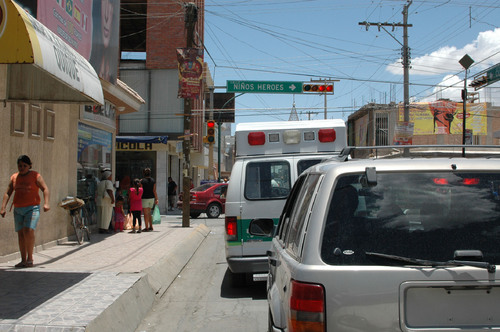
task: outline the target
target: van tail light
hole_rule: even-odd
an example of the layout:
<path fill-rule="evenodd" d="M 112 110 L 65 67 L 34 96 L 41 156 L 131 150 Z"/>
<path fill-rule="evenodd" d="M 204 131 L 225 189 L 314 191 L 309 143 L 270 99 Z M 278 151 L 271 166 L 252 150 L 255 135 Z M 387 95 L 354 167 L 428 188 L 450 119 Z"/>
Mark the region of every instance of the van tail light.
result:
<path fill-rule="evenodd" d="M 254 145 L 264 145 L 265 143 L 265 133 L 263 132 L 250 132 L 248 135 L 248 141 L 249 145 L 253 146 Z"/>
<path fill-rule="evenodd" d="M 291 288 L 290 307 L 290 314 L 289 331 L 292 332 L 325 332 L 325 303 L 324 290 L 323 285 L 304 283 L 292 280 Z"/>
<path fill-rule="evenodd" d="M 320 129 L 318 132 L 318 137 L 319 141 L 323 143 L 330 142 L 334 142 L 336 139 L 336 133 L 335 129 Z"/>
<path fill-rule="evenodd" d="M 228 242 L 229 241 L 235 241 L 238 239 L 237 224 L 237 218 L 235 217 L 230 217 L 226 216 L 225 219 L 225 225 L 227 237 Z"/>
<path fill-rule="evenodd" d="M 196 201 L 197 197 L 197 195 L 195 194 L 191 194 L 190 197 L 191 202 L 192 201 Z"/>

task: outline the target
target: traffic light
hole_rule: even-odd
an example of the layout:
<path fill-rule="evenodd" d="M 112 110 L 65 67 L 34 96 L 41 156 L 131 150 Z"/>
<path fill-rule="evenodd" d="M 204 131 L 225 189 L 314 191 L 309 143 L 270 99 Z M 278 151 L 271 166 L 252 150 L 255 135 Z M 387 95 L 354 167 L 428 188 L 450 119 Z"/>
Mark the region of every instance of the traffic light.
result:
<path fill-rule="evenodd" d="M 208 143 L 213 144 L 215 141 L 215 121 L 211 120 L 208 120 L 207 123 L 207 139 Z"/>
<path fill-rule="evenodd" d="M 332 93 L 332 95 L 334 91 L 333 87 L 333 83 L 304 83 L 302 88 L 302 92 L 307 93 Z"/>
<path fill-rule="evenodd" d="M 486 75 L 482 75 L 482 76 L 477 77 L 468 85 L 475 88 L 475 90 L 476 90 L 482 86 L 488 83 L 488 79 Z"/>

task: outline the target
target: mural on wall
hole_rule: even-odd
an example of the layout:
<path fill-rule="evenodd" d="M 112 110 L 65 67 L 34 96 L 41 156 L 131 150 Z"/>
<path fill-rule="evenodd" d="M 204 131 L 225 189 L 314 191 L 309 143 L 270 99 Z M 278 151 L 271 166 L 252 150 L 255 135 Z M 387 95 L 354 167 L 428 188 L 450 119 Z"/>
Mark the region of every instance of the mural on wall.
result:
<path fill-rule="evenodd" d="M 410 122 L 414 122 L 414 135 L 458 134 L 462 134 L 463 120 L 463 103 L 439 100 L 441 101 L 431 102 L 414 103 L 410 104 Z M 466 129 L 472 130 L 473 135 L 487 135 L 487 126 L 486 103 L 479 103 L 477 104 L 467 104 L 466 121 Z M 404 109 L 402 104 L 399 105 L 399 121 L 404 121 Z"/>

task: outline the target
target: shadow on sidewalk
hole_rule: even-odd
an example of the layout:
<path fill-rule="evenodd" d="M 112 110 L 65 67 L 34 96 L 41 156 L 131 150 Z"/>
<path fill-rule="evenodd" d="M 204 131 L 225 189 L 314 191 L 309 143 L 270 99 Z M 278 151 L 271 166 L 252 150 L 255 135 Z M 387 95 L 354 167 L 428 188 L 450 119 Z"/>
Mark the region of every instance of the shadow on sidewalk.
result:
<path fill-rule="evenodd" d="M 0 270 L 0 321 L 3 319 L 18 319 L 40 305 L 62 292 L 78 283 L 90 275 L 90 273 L 78 273 L 26 271 L 12 270 Z"/>

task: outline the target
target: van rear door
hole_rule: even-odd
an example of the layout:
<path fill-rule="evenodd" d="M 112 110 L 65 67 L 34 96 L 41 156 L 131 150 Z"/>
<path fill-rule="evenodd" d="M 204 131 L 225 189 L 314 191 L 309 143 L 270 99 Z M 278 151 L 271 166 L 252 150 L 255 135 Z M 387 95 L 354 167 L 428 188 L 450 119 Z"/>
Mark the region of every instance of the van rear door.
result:
<path fill-rule="evenodd" d="M 295 179 L 292 173 L 293 166 L 290 162 L 292 158 L 265 158 L 245 161 L 242 188 L 243 196 L 241 208 L 241 218 L 240 222 L 242 230 L 241 234 L 243 247 L 243 256 L 265 255 L 270 246 L 271 237 L 262 237 L 249 234 L 248 229 L 251 220 L 259 218 L 272 218 L 276 224 L 286 199 Z"/>

